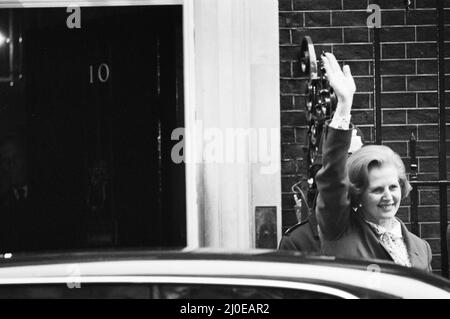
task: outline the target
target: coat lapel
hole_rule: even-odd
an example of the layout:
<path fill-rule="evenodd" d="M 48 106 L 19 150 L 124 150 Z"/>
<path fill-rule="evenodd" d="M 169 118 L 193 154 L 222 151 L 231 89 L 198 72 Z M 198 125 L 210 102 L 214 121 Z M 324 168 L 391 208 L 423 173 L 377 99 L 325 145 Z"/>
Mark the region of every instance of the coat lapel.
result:
<path fill-rule="evenodd" d="M 383 258 L 383 252 L 384 254 L 385 258 L 393 262 L 394 262 L 393 258 L 391 256 L 388 251 L 388 250 L 382 242 L 380 238 L 376 235 L 374 230 L 365 222 L 362 212 L 359 208 L 355 213 L 358 217 L 365 230 L 365 233 L 368 234 L 369 238 L 372 238 L 368 241 L 374 242 L 373 241 L 377 242 L 381 250 L 377 251 L 379 252 L 374 252 L 378 259 L 379 258 Z"/>
<path fill-rule="evenodd" d="M 402 231 L 402 233 L 411 263 L 412 267 L 418 267 L 422 266 L 421 259 L 420 261 L 419 254 L 419 248 L 417 245 L 416 241 L 411 235 L 411 234 L 403 223 L 398 219 L 396 220 L 399 220 L 401 225 Z"/>

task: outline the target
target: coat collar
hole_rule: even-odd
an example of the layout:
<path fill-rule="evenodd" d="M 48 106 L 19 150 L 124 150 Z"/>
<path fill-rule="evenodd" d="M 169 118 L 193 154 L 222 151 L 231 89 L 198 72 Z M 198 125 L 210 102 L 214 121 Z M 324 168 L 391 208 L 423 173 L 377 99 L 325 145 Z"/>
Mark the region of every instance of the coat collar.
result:
<path fill-rule="evenodd" d="M 417 242 L 413 236 L 406 227 L 402 221 L 397 218 L 397 219 L 400 223 L 402 228 L 402 233 L 408 252 L 412 266 L 418 265 L 420 263 L 419 258 L 419 247 L 417 246 Z"/>
<path fill-rule="evenodd" d="M 409 231 L 403 222 L 399 218 L 395 217 L 398 222 L 400 223 L 402 235 L 407 249 L 411 264 L 414 267 L 420 264 L 419 255 L 419 249 L 416 241 L 412 234 Z M 374 235 L 379 244 L 386 252 L 390 258 L 388 251 L 378 236 L 375 236 L 374 229 L 373 231 L 365 221 L 363 224 L 370 229 L 370 230 Z M 364 218 L 359 208 L 355 213 L 356 213 L 363 222 Z"/>

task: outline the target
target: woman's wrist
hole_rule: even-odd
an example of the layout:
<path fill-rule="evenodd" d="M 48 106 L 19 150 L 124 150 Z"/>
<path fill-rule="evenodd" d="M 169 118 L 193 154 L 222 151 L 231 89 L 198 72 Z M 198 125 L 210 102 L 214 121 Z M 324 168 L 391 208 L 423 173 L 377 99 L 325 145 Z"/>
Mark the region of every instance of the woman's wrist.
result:
<path fill-rule="evenodd" d="M 351 100 L 343 101 L 338 100 L 337 106 L 335 112 L 336 115 L 346 117 L 344 116 L 348 116 L 351 114 L 352 102 L 352 98 Z"/>
<path fill-rule="evenodd" d="M 342 116 L 338 115 L 335 114 L 329 125 L 331 127 L 336 129 L 345 130 L 349 130 L 350 127 L 351 115 Z"/>
<path fill-rule="evenodd" d="M 352 105 L 350 101 L 345 101 L 343 102 L 342 100 L 338 102 L 336 110 L 330 123 L 330 126 L 337 129 L 341 129 L 348 130 L 350 126 L 351 114 L 351 109 Z"/>

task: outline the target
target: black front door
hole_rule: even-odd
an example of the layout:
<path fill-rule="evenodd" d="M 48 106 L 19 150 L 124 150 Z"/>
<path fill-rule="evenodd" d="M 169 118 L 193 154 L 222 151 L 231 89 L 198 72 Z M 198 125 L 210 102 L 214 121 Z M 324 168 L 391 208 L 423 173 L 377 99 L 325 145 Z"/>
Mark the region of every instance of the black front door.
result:
<path fill-rule="evenodd" d="M 70 14 L 64 9 L 36 9 L 19 12 L 23 35 L 23 61 L 30 168 L 33 187 L 39 190 L 40 198 L 36 205 L 44 216 L 41 222 L 52 223 L 48 234 L 53 239 L 42 244 L 54 249 L 93 247 L 126 247 L 185 246 L 185 189 L 184 168 L 173 164 L 170 159 L 170 132 L 183 124 L 183 113 L 181 87 L 181 7 L 159 7 L 81 8 L 81 29 L 67 27 L 66 19 Z"/>

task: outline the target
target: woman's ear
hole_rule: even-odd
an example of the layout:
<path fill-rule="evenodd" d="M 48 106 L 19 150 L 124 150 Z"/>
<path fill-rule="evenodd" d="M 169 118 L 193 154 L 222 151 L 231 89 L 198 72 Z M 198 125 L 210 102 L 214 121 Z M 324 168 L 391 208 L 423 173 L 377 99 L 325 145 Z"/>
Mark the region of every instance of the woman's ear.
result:
<path fill-rule="evenodd" d="M 402 199 L 404 199 L 408 196 L 412 189 L 412 187 L 408 180 L 403 180 L 400 178 L 399 177 L 399 182 L 401 189 L 402 195 Z"/>
<path fill-rule="evenodd" d="M 355 210 L 360 207 L 360 196 L 353 191 L 351 189 L 350 194 L 350 199 L 351 207 Z"/>

